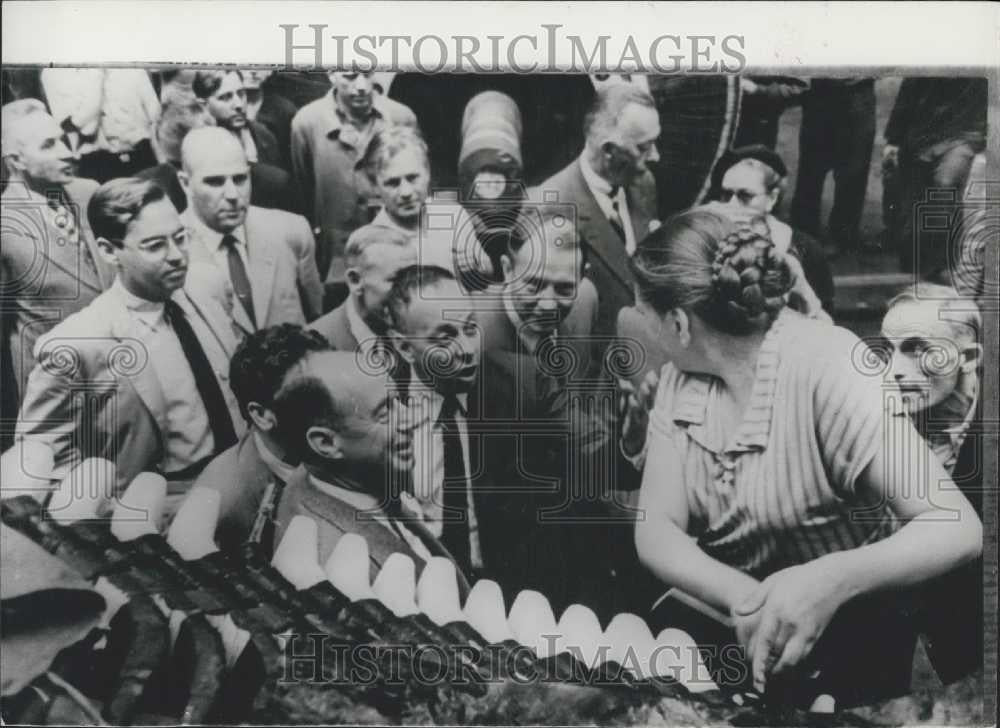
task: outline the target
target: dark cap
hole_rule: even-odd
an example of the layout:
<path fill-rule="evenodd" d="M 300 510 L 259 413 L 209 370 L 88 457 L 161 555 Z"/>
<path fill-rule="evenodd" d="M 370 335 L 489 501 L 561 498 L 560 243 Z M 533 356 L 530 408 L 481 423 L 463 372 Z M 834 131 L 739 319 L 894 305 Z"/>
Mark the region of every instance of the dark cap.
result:
<path fill-rule="evenodd" d="M 786 177 L 788 173 L 785 163 L 777 153 L 768 147 L 760 144 L 727 149 L 720 157 L 713 168 L 711 181 L 713 194 L 721 189 L 722 180 L 726 172 L 738 163 L 746 159 L 754 159 L 770 167 L 782 178 Z"/>

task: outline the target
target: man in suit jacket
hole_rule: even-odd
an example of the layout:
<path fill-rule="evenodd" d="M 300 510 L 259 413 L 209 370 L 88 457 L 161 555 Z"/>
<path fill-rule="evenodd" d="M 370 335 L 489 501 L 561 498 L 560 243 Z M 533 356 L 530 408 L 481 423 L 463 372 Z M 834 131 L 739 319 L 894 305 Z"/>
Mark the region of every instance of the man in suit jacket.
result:
<path fill-rule="evenodd" d="M 284 486 L 299 463 L 291 452 L 282 423 L 275 413 L 275 404 L 283 395 L 286 387 L 303 374 L 305 361 L 317 352 L 330 350 L 323 336 L 293 324 L 284 324 L 256 331 L 241 342 L 232 359 L 229 370 L 230 385 L 247 425 L 247 433 L 238 443 L 215 458 L 194 483 L 220 493 L 220 512 L 215 535 L 220 548 L 230 548 L 249 541 L 260 543 L 268 553 L 273 547 L 273 518 Z"/>
<path fill-rule="evenodd" d="M 85 458 L 103 456 L 117 465 L 117 495 L 142 471 L 160 471 L 169 479 L 175 502 L 212 455 L 233 445 L 244 430 L 236 402 L 226 386 L 228 362 L 237 344 L 228 320 L 217 304 L 183 288 L 188 270 L 187 233 L 173 205 L 155 183 L 129 178 L 108 181 L 94 195 L 89 208 L 90 222 L 105 260 L 118 271 L 113 285 L 86 308 L 63 321 L 37 343 L 35 353 L 38 362 L 29 379 L 18 422 L 18 437 L 40 441 L 53 448 L 57 473 L 63 473 Z"/>
<path fill-rule="evenodd" d="M 84 308 L 112 283 L 114 273 L 98 253 L 86 216 L 87 205 L 98 184 L 74 176 L 70 151 L 62 141 L 62 130 L 38 99 L 24 99 L 4 105 L 2 120 L 2 154 L 10 178 L 2 196 L 3 222 L 0 249 L 0 295 L 2 299 L 3 341 L 11 357 L 11 380 L 2 382 L 16 408 L 23 394 L 26 381 L 34 366 L 33 352 L 37 339 L 65 317 Z M 12 419 L 15 411 L 3 415 Z"/>
<path fill-rule="evenodd" d="M 369 203 L 375 192 L 363 187 L 365 180 L 355 169 L 373 136 L 383 129 L 394 125 L 417 126 L 417 119 L 410 108 L 374 92 L 372 72 L 331 72 L 332 87 L 329 93 L 302 107 L 293 119 L 291 133 L 293 174 L 307 204 L 307 215 L 318 232 L 317 258 L 321 277 L 343 282 L 344 271 L 343 249 L 351 232 L 369 222 Z"/>
<path fill-rule="evenodd" d="M 311 324 L 311 328 L 323 335 L 335 350 L 361 353 L 362 359 L 374 368 L 384 364 L 397 382 L 405 381 L 408 368 L 403 359 L 397 356 L 388 337 L 388 323 L 385 306 L 395 275 L 404 268 L 417 262 L 417 253 L 409 236 L 396 228 L 367 225 L 353 232 L 345 249 L 347 269 L 346 277 L 350 293 L 344 303 Z M 391 357 L 384 363 L 379 357 Z"/>
<path fill-rule="evenodd" d="M 321 352 L 310 357 L 304 364 L 306 372 L 289 385 L 276 405 L 277 418 L 287 424 L 287 435 L 303 465 L 290 480 L 277 510 L 275 538 L 278 543 L 294 515 L 304 515 L 316 521 L 319 527 L 319 563 L 325 563 L 344 533 L 358 533 L 367 540 L 371 562 L 370 577 L 373 581 L 385 560 L 396 551 L 412 557 L 419 573 L 432 556 L 452 557 L 442 544 L 427 531 L 416 509 L 406 507 L 402 490 L 413 459 L 412 427 L 406 410 L 385 375 L 376 376 L 358 369 L 354 355 L 344 352 Z M 467 592 L 467 583 L 459 570 L 460 591 Z"/>
<path fill-rule="evenodd" d="M 221 287 L 233 292 L 232 317 L 247 332 L 279 323 L 303 323 L 321 313 L 322 289 L 314 259 L 314 241 L 304 218 L 279 211 L 249 206 L 250 183 L 249 168 L 243 150 L 232 136 L 219 128 L 205 127 L 190 131 L 182 146 L 183 169 L 178 176 L 186 191 L 189 204 L 182 217 L 192 234 L 191 255 L 193 260 L 205 263 L 205 270 L 215 269 L 217 280 L 200 283 L 217 290 Z"/>
<path fill-rule="evenodd" d="M 600 420 L 573 406 L 574 389 L 587 388 L 591 338 L 598 307 L 597 294 L 589 280 L 583 278 L 584 261 L 575 230 L 560 212 L 526 209 L 524 216 L 542 213 L 536 224 L 516 225 L 530 234 L 511 236 L 507 250 L 500 258 L 504 283 L 477 296 L 476 318 L 482 337 L 483 362 L 480 383 L 482 397 L 474 397 L 468 411 L 471 430 L 479 433 L 480 447 L 472 448 L 481 457 L 474 467 L 480 539 L 491 574 L 511 597 L 524 588 L 542 590 L 556 609 L 592 596 L 596 590 L 584 588 L 601 575 L 598 563 L 604 554 L 593 553 L 594 538 L 587 526 L 554 518 L 577 515 L 587 492 L 598 494 L 612 478 L 600 472 L 592 456 L 611 445 L 611 436 Z M 584 488 L 584 478 L 598 478 L 597 488 Z M 515 543 L 509 542 L 512 531 L 521 534 Z"/>
<path fill-rule="evenodd" d="M 612 83 L 598 89 L 594 102 L 584 121 L 585 147 L 579 158 L 530 192 L 531 199 L 541 200 L 555 196 L 558 202 L 575 205 L 581 243 L 586 249 L 589 265 L 588 275 L 601 297 L 595 332 L 595 363 L 599 364 L 610 337 L 615 336 L 619 311 L 634 304 L 634 281 L 629 269 L 629 256 L 637 243 L 646 236 L 656 215 L 655 181 L 648 165 L 659 161 L 656 142 L 660 134 L 659 117 L 652 96 L 634 84 Z"/>

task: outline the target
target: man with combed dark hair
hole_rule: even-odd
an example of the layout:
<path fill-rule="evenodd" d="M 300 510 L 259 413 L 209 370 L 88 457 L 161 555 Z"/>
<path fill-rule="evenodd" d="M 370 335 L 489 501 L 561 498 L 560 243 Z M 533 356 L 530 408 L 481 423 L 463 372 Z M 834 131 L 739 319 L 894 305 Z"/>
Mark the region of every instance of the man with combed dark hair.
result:
<path fill-rule="evenodd" d="M 92 198 L 87 212 L 103 258 L 117 273 L 114 284 L 84 309 L 64 320 L 35 344 L 36 365 L 30 377 L 18 421 L 18 437 L 40 441 L 54 450 L 57 476 L 90 457 L 105 457 L 117 465 L 117 496 L 140 471 L 159 471 L 168 479 L 174 504 L 213 456 L 233 445 L 245 429 L 235 400 L 227 385 L 229 360 L 237 346 L 229 320 L 216 301 L 184 287 L 188 272 L 188 234 L 171 202 L 155 183 L 126 177 L 104 184 Z M 80 406 L 79 397 L 87 399 L 87 406 Z"/>
<path fill-rule="evenodd" d="M 359 370 L 353 354 L 342 352 L 320 352 L 308 358 L 300 375 L 287 385 L 274 404 L 278 420 L 288 424 L 287 435 L 293 453 L 303 464 L 288 482 L 278 508 L 275 538 L 278 543 L 293 517 L 303 514 L 318 524 L 318 554 L 303 555 L 325 563 L 343 535 L 353 533 L 363 536 L 368 545 L 372 581 L 391 554 L 400 552 L 413 558 L 418 575 L 432 556 L 451 558 L 450 554 L 425 526 L 415 508 L 407 507 L 404 486 L 413 462 L 412 426 L 407 408 L 399 399 L 390 379 Z M 467 582 L 459 569 L 459 589 L 464 594 L 467 590 Z"/>
<path fill-rule="evenodd" d="M 291 156 L 294 175 L 306 201 L 307 216 L 318 230 L 317 260 L 321 276 L 343 281 L 343 248 L 350 233 L 368 222 L 368 191 L 358 184 L 364 181 L 355 176 L 355 168 L 373 136 L 381 130 L 397 124 L 416 127 L 417 119 L 409 108 L 375 92 L 372 72 L 337 71 L 329 74 L 332 85 L 330 92 L 301 108 L 292 120 L 291 137 Z"/>
<path fill-rule="evenodd" d="M 649 93 L 631 83 L 609 83 L 598 89 L 593 104 L 584 121 L 585 146 L 579 158 L 529 192 L 529 197 L 537 201 L 549 200 L 576 205 L 580 240 L 587 251 L 589 266 L 587 274 L 600 294 L 601 299 L 594 333 L 605 343 L 595 345 L 595 361 L 600 361 L 608 338 L 615 334 L 619 311 L 634 304 L 634 281 L 628 266 L 628 256 L 648 233 L 656 216 L 656 188 L 650 166 L 659 160 L 656 142 L 660 134 L 659 114 Z"/>
<path fill-rule="evenodd" d="M 282 167 L 283 157 L 276 138 L 267 127 L 248 119 L 246 94 L 242 71 L 235 69 L 230 70 L 198 71 L 192 81 L 192 91 L 219 126 L 229 131 L 239 139 L 251 164 L 259 163 Z"/>
<path fill-rule="evenodd" d="M 239 345 L 230 364 L 230 385 L 248 427 L 247 433 L 238 443 L 215 458 L 194 483 L 220 492 L 220 513 L 215 537 L 221 548 L 228 548 L 248 541 L 259 542 L 267 552 L 273 547 L 273 517 L 282 489 L 299 463 L 287 439 L 286 428 L 275 414 L 276 404 L 289 384 L 306 371 L 306 363 L 315 353 L 329 350 L 329 344 L 320 334 L 293 324 L 281 324 L 252 333 Z"/>
<path fill-rule="evenodd" d="M 15 411 L 34 363 L 33 352 L 36 340 L 63 318 L 84 308 L 112 283 L 114 272 L 101 258 L 86 218 L 86 207 L 98 185 L 91 180 L 74 176 L 72 154 L 62 140 L 63 130 L 38 99 L 22 99 L 2 106 L 2 156 L 8 180 L 2 196 L 3 220 L 0 248 L 0 295 L 3 299 L 3 347 L 11 358 L 11 380 L 3 382 L 5 405 L 9 393 Z M 3 416 L 14 417 L 13 410 Z"/>

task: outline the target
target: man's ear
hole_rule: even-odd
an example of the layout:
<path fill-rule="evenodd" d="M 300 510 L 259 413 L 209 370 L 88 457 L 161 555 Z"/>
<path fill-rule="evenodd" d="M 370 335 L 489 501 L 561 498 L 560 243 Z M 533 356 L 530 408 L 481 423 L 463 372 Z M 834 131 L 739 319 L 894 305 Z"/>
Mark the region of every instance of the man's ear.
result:
<path fill-rule="evenodd" d="M 414 363 L 415 357 L 412 347 L 407 339 L 399 332 L 393 328 L 389 328 L 388 333 L 389 337 L 394 349 L 403 357 L 406 362 L 412 365 Z"/>
<path fill-rule="evenodd" d="M 262 432 L 269 432 L 276 428 L 277 424 L 277 419 L 275 414 L 271 410 L 256 402 L 250 402 L 247 407 L 248 413 L 254 425 Z"/>
<path fill-rule="evenodd" d="M 190 195 L 190 178 L 187 172 L 182 168 L 177 171 L 177 177 L 180 183 L 186 194 Z"/>
<path fill-rule="evenodd" d="M 510 282 L 513 277 L 513 265 L 510 256 L 507 254 L 502 254 L 500 259 L 503 278 L 504 282 Z"/>
<path fill-rule="evenodd" d="M 341 460 L 344 456 L 341 447 L 340 440 L 336 432 L 327 427 L 317 425 L 309 428 L 306 433 L 306 439 L 310 449 L 319 456 L 325 460 Z"/>
<path fill-rule="evenodd" d="M 767 213 L 772 213 L 780 198 L 781 192 L 780 186 L 775 186 L 768 194 Z"/>
<path fill-rule="evenodd" d="M 960 369 L 963 374 L 968 374 L 975 373 L 978 369 L 982 361 L 983 349 L 981 345 L 977 343 L 970 343 L 963 347 L 960 354 L 961 358 Z"/>
<path fill-rule="evenodd" d="M 120 248 L 116 247 L 111 241 L 103 237 L 97 237 L 95 241 L 98 247 L 101 256 L 103 260 L 113 267 L 119 267 L 119 259 L 118 255 Z"/>
<path fill-rule="evenodd" d="M 24 171 L 25 166 L 21 158 L 21 154 L 20 150 L 15 150 L 8 153 L 3 156 L 4 167 L 10 172 L 14 172 L 20 175 Z"/>
<path fill-rule="evenodd" d="M 345 276 L 348 287 L 352 294 L 359 294 L 362 280 L 360 271 L 355 266 L 347 269 Z"/>

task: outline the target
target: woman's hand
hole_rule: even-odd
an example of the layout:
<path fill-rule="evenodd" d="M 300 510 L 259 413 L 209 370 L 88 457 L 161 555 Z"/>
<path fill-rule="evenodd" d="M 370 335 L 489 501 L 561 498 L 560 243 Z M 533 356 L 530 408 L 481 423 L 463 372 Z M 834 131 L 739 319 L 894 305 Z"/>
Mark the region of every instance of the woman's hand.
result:
<path fill-rule="evenodd" d="M 807 564 L 787 568 L 769 576 L 743 601 L 732 609 L 740 642 L 747 648 L 747 659 L 751 662 L 755 689 L 763 693 L 769 675 L 797 666 L 808 656 L 836 612 L 847 598 L 847 591 L 822 558 Z"/>

